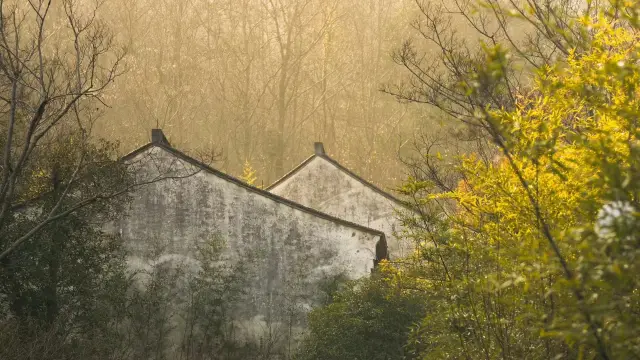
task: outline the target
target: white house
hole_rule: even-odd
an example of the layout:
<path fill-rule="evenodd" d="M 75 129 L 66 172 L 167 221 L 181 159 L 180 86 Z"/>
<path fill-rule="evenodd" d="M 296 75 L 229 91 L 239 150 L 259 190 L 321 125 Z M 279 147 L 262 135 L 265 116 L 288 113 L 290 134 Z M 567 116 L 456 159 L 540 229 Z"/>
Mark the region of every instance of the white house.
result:
<path fill-rule="evenodd" d="M 401 233 L 402 225 L 398 215 L 413 212 L 403 202 L 357 175 L 326 154 L 322 143 L 315 143 L 315 153 L 299 165 L 267 188 L 268 191 L 303 205 L 345 220 L 383 232 L 386 236 L 389 254 L 392 259 L 408 255 L 412 248 L 411 243 L 395 235 Z"/>
<path fill-rule="evenodd" d="M 238 323 L 258 322 L 262 327 L 287 323 L 284 328 L 303 327 L 307 310 L 312 306 L 317 284 L 327 277 L 341 275 L 354 279 L 368 275 L 378 260 L 387 257 L 385 233 L 378 217 L 371 219 L 371 226 L 362 225 L 369 213 L 361 214 L 347 205 L 348 210 L 338 212 L 339 202 L 326 207 L 334 213 L 321 212 L 315 203 L 302 204 L 278 195 L 279 190 L 271 192 L 259 189 L 213 168 L 173 148 L 160 129 L 153 129 L 152 141 L 124 157 L 125 162 L 133 169 L 138 183 L 149 183 L 135 188 L 129 208 L 111 228 L 122 236 L 131 255 L 130 264 L 144 264 L 159 248 L 167 258 L 191 259 L 198 245 L 216 237 L 226 242 L 225 257 L 228 261 L 245 261 L 249 272 L 248 293 L 237 316 Z M 385 202 L 378 209 L 371 209 L 370 213 L 390 215 Z M 328 179 L 322 178 L 317 182 L 318 190 L 326 188 Z M 284 308 L 303 309 L 293 318 Z M 283 185 L 294 184 L 301 177 L 290 177 Z M 349 181 L 341 180 L 334 186 L 352 186 Z M 332 200 L 350 201 L 350 194 L 342 198 Z M 296 302 L 290 306 L 285 306 L 285 302 Z M 290 332 L 282 337 L 285 342 Z M 390 200 L 380 195 L 386 202 Z"/>

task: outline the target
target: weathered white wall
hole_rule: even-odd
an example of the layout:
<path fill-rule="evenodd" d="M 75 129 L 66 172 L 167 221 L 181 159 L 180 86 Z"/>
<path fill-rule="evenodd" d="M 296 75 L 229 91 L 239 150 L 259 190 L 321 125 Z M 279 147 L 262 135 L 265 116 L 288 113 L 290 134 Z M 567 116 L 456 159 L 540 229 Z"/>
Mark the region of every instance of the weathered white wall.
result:
<path fill-rule="evenodd" d="M 382 231 L 386 234 L 389 254 L 390 258 L 397 258 L 408 255 L 411 248 L 410 242 L 394 235 L 401 233 L 401 224 L 398 211 L 407 211 L 390 199 L 378 193 L 343 171 L 330 162 L 320 156 L 315 156 L 312 160 L 288 178 L 268 190 L 273 193 L 307 206 L 337 217 L 368 227 Z"/>
<path fill-rule="evenodd" d="M 380 234 L 328 220 L 267 197 L 255 190 L 251 190 L 178 159 L 174 155 L 159 147 L 153 147 L 129 160 L 141 178 L 151 179 L 164 176 L 193 174 L 184 178 L 163 180 L 138 188 L 128 210 L 114 227 L 124 238 L 132 255 L 131 262 L 143 262 L 161 245 L 166 256 L 192 257 L 197 244 L 208 241 L 217 235 L 227 242 L 226 258 L 230 261 L 244 261 L 251 254 L 249 295 L 242 307 L 240 322 L 248 323 L 264 322 L 266 318 L 273 322 L 284 322 L 286 314 L 279 313 L 286 299 L 298 298 L 300 303 L 294 305 L 301 309 L 310 309 L 317 282 L 329 276 L 343 273 L 353 279 L 368 275 L 373 266 L 376 244 L 380 239 Z M 306 293 L 291 297 L 289 286 L 297 283 L 295 291 Z M 304 314 L 295 320 L 296 326 L 304 322 Z"/>

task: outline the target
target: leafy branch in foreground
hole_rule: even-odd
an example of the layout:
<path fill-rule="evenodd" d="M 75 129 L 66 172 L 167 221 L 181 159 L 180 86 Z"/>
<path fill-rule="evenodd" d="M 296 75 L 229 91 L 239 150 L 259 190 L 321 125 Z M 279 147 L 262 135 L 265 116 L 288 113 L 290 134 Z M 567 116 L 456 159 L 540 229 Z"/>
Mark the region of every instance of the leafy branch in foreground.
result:
<path fill-rule="evenodd" d="M 422 354 L 444 358 L 575 358 L 637 358 L 640 352 L 637 334 L 639 307 L 637 270 L 638 262 L 638 182 L 640 175 L 638 116 L 638 83 L 640 79 L 638 33 L 634 20 L 625 16 L 639 12 L 636 4 L 618 8 L 617 21 L 608 16 L 576 19 L 576 24 L 592 34 L 578 49 L 569 46 L 566 60 L 538 69 L 532 90 L 519 95 L 513 108 L 495 107 L 477 102 L 473 120 L 489 137 L 502 156 L 487 161 L 474 154 L 463 156 L 458 168 L 461 180 L 455 190 L 440 193 L 425 191 L 426 182 L 416 179 L 403 188 L 414 194 L 421 204 L 447 200 L 454 202 L 456 211 L 443 218 L 433 217 L 431 227 L 413 227 L 418 241 L 417 262 L 399 267 L 397 281 L 410 278 L 424 290 L 429 310 L 413 339 L 422 345 Z M 476 74 L 464 83 L 464 89 L 470 96 L 502 78 L 509 63 L 509 52 L 497 46 L 486 46 L 486 58 L 479 63 Z"/>

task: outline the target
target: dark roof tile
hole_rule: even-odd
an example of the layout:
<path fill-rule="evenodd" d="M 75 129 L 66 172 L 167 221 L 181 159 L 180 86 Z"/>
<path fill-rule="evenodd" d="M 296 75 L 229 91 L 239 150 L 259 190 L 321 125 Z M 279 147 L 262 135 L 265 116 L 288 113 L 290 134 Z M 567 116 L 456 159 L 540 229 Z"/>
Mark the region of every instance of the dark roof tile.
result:
<path fill-rule="evenodd" d="M 193 165 L 198 167 L 207 172 L 225 180 L 276 202 L 341 225 L 357 229 L 364 232 L 380 236 L 386 242 L 386 235 L 381 231 L 367 227 L 348 221 L 341 219 L 297 203 L 288 199 L 281 197 L 270 192 L 250 185 L 245 182 L 212 167 L 172 147 L 165 143 L 149 143 L 137 149 L 122 157 L 123 160 L 131 159 L 140 154 L 153 147 L 158 147 L 179 158 Z"/>
<path fill-rule="evenodd" d="M 361 183 L 365 186 L 388 199 L 405 208 L 410 209 L 410 208 L 406 203 L 381 189 L 375 185 L 369 182 L 342 165 L 338 162 L 325 154 L 314 154 L 279 179 L 264 189 L 269 191 L 294 175 L 300 170 L 317 157 L 324 159 L 348 175 Z"/>

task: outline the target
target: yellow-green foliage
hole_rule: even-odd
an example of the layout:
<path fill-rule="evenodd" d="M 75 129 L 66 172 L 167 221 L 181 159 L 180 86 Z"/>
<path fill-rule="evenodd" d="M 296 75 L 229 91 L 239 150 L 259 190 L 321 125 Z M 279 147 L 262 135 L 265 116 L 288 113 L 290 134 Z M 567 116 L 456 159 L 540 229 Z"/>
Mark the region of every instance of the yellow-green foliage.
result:
<path fill-rule="evenodd" d="M 243 166 L 243 173 L 241 177 L 241 179 L 250 185 L 255 185 L 257 178 L 256 172 L 251 165 L 248 160 L 245 160 L 245 162 Z"/>
<path fill-rule="evenodd" d="M 613 23 L 602 17 L 596 20 L 582 19 L 585 30 L 593 34 L 584 51 L 572 51 L 566 60 L 539 72 L 533 89 L 520 97 L 515 110 L 487 109 L 478 113 L 478 121 L 493 136 L 503 156 L 488 163 L 471 155 L 461 160 L 460 170 L 464 179 L 453 192 L 429 196 L 428 201 L 454 200 L 456 212 L 429 230 L 420 230 L 422 246 L 417 250 L 414 266 L 386 267 L 391 279 L 422 290 L 431 311 L 416 331 L 415 338 L 425 358 L 507 358 L 511 359 L 584 358 L 637 358 L 640 354 L 640 311 L 638 292 L 640 262 L 637 212 L 640 183 L 640 134 L 637 123 L 640 118 L 640 35 L 630 21 Z M 496 76 L 507 56 L 497 47 L 488 51 L 489 61 L 485 70 Z M 420 189 L 422 184 L 408 184 L 406 188 Z"/>

